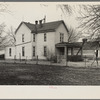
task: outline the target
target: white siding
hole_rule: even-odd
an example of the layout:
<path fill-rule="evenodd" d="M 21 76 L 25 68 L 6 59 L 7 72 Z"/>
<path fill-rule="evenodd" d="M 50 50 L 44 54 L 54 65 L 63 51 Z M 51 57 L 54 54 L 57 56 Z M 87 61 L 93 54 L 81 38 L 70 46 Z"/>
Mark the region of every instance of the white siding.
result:
<path fill-rule="evenodd" d="M 14 59 L 15 53 L 15 47 L 10 47 L 6 47 L 5 52 L 5 59 Z M 11 48 L 11 57 L 9 54 L 9 49 Z"/>
<path fill-rule="evenodd" d="M 36 43 L 37 47 L 36 48 L 37 54 L 39 57 L 39 59 L 45 59 L 44 54 L 44 46 L 47 46 L 47 52 L 50 52 L 55 53 L 55 32 L 47 32 L 46 35 L 47 38 L 45 42 L 44 39 L 44 33 L 38 33 L 37 36 L 37 45 Z"/>
<path fill-rule="evenodd" d="M 32 46 L 31 42 L 26 44 L 16 46 L 16 58 L 19 59 L 20 59 L 20 55 L 21 57 L 21 59 L 26 59 L 27 56 L 27 59 L 32 59 Z M 22 53 L 22 47 L 26 48 L 25 49 L 25 56 L 23 58 Z"/>
<path fill-rule="evenodd" d="M 55 43 L 60 43 L 60 33 L 64 33 L 64 42 L 68 42 L 68 33 L 66 29 L 62 23 L 56 30 Z"/>
<path fill-rule="evenodd" d="M 28 42 L 31 41 L 31 32 L 29 28 L 28 30 L 28 27 L 24 24 L 22 24 L 18 30 L 16 34 L 16 45 L 21 44 L 23 43 L 22 40 L 22 34 L 24 34 L 24 43 Z"/>
<path fill-rule="evenodd" d="M 13 51 L 13 56 L 11 57 L 7 56 L 9 55 L 8 47 L 6 50 L 6 58 L 14 58 L 14 56 L 16 53 L 16 59 L 21 59 L 19 58 L 24 59 L 26 59 L 27 56 L 27 59 L 32 59 L 33 57 L 33 46 L 35 46 L 35 53 L 36 57 L 38 54 L 39 59 L 46 59 L 46 57 L 44 57 L 44 46 L 47 46 L 47 54 L 51 54 L 49 53 L 55 54 L 55 44 L 60 42 L 60 32 L 63 33 L 64 33 L 64 42 L 67 42 L 68 38 L 68 34 L 66 29 L 65 28 L 63 24 L 60 25 L 56 30 L 56 32 L 47 32 L 46 35 L 46 41 L 44 41 L 44 33 L 40 33 L 36 34 L 35 42 L 33 42 L 33 35 L 28 27 L 24 24 L 22 24 L 18 30 L 16 34 L 16 42 L 15 53 Z M 25 55 L 23 58 L 22 55 L 22 47 L 25 47 Z M 24 34 L 24 42 L 22 42 L 22 34 Z"/>
<path fill-rule="evenodd" d="M 24 24 L 22 24 L 18 30 L 16 34 L 16 58 L 18 59 L 22 58 L 20 59 L 27 59 L 25 58 L 29 59 L 32 59 L 32 34 L 29 28 Z M 25 49 L 25 55 L 23 58 L 22 53 L 22 47 L 26 48 Z M 22 34 L 24 34 L 24 42 L 22 42 Z M 21 57 L 20 58 L 20 56 L 21 56 Z"/>
<path fill-rule="evenodd" d="M 0 50 L 0 55 L 5 54 L 5 50 Z"/>

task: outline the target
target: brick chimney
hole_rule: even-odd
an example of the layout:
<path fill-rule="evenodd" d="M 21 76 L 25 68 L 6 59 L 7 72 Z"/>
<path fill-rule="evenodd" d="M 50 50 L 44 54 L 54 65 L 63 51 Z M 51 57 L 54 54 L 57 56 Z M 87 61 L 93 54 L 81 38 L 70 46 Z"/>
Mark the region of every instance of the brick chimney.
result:
<path fill-rule="evenodd" d="M 83 41 L 83 43 L 87 42 L 87 39 L 85 38 L 81 40 Z"/>
<path fill-rule="evenodd" d="M 39 20 L 39 25 L 41 29 L 42 26 L 42 20 Z"/>
<path fill-rule="evenodd" d="M 35 22 L 36 26 L 38 23 L 37 19 Z"/>

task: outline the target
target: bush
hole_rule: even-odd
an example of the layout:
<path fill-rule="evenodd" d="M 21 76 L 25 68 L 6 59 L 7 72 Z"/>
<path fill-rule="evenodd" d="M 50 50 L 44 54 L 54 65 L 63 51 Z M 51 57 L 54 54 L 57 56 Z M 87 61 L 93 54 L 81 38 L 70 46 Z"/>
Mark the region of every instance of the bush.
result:
<path fill-rule="evenodd" d="M 1 55 L 0 56 L 0 60 L 4 60 L 5 59 L 5 55 L 3 54 Z"/>
<path fill-rule="evenodd" d="M 71 56 L 68 56 L 68 61 L 78 62 L 79 61 L 83 61 L 83 59 L 81 55 L 75 55 Z"/>
<path fill-rule="evenodd" d="M 47 57 L 47 60 L 53 62 L 53 63 L 57 63 L 57 56 L 52 55 L 51 57 Z"/>

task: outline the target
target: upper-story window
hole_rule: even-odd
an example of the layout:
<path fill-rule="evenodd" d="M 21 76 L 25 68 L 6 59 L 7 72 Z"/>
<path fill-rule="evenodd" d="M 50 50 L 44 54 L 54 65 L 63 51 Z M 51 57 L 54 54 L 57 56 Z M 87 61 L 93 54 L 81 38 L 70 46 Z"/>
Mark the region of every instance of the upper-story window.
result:
<path fill-rule="evenodd" d="M 24 58 L 25 54 L 25 47 L 22 47 L 22 55 Z"/>
<path fill-rule="evenodd" d="M 60 33 L 60 42 L 64 42 L 64 33 Z"/>
<path fill-rule="evenodd" d="M 47 39 L 46 33 L 44 33 L 44 41 L 48 40 Z"/>
<path fill-rule="evenodd" d="M 9 48 L 9 56 L 11 56 L 11 48 Z"/>
<path fill-rule="evenodd" d="M 24 42 L 24 34 L 22 34 L 22 42 Z"/>
<path fill-rule="evenodd" d="M 35 42 L 35 34 L 33 34 L 33 42 Z"/>

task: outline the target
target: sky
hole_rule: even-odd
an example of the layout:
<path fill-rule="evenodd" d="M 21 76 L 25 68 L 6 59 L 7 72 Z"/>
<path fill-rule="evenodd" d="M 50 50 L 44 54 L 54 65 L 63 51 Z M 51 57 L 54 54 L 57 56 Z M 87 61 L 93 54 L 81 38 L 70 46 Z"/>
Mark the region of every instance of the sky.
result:
<path fill-rule="evenodd" d="M 78 30 L 77 27 L 79 26 L 79 22 L 76 18 L 80 16 L 79 11 L 80 10 L 79 5 L 84 4 L 98 4 L 98 1 L 97 3 L 91 2 L 92 3 L 84 2 L 54 2 L 56 3 L 52 2 L 51 3 L 49 2 L 3 2 L 5 3 L 1 2 L 0 3 L 1 4 L 7 4 L 8 6 L 7 5 L 7 10 L 11 11 L 9 12 L 11 13 L 1 13 L 0 11 L 0 23 L 5 23 L 6 27 L 6 29 L 4 30 L 9 31 L 7 30 L 11 28 L 9 27 L 13 27 L 14 30 L 16 30 L 18 26 L 19 26 L 22 21 L 29 22 L 35 24 L 36 19 L 37 20 L 40 20 L 44 18 L 45 15 L 46 17 L 46 22 L 50 22 L 55 21 L 64 20 L 65 23 L 68 28 L 71 27 L 75 29 L 76 31 Z M 57 7 L 59 6 L 56 6 L 60 4 L 69 4 L 74 10 L 72 14 L 73 15 L 64 14 L 60 8 Z M 87 34 L 85 35 L 83 34 L 85 37 L 88 36 Z"/>
<path fill-rule="evenodd" d="M 74 13 L 72 16 L 66 15 L 64 15 L 60 8 L 57 8 L 57 4 L 61 4 L 59 3 L 44 3 L 36 2 L 38 3 L 34 2 L 6 2 L 7 6 L 8 4 L 8 9 L 10 12 L 11 13 L 6 13 L 0 14 L 0 23 L 3 23 L 3 21 L 6 25 L 6 29 L 8 29 L 12 26 L 15 30 L 17 28 L 22 21 L 33 23 L 35 23 L 35 20 L 40 20 L 44 18 L 45 15 L 46 17 L 46 22 L 56 21 L 60 20 L 64 20 L 64 22 L 65 22 L 67 26 L 71 26 L 75 28 L 78 24 L 78 21 L 77 23 L 76 18 L 77 14 Z"/>

